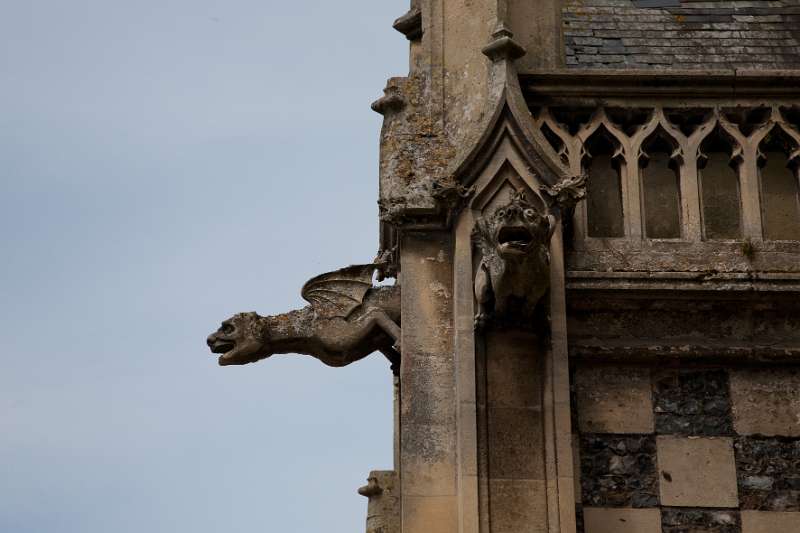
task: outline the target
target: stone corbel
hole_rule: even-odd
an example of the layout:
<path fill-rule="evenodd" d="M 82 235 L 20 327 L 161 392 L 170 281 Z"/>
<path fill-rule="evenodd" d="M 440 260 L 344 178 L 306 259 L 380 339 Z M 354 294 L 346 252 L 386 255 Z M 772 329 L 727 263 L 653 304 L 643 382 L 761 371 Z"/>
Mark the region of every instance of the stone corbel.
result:
<path fill-rule="evenodd" d="M 408 40 L 413 41 L 421 38 L 423 34 L 422 14 L 418 7 L 412 7 L 408 12 L 395 20 L 392 27 L 397 31 L 405 35 Z"/>
<path fill-rule="evenodd" d="M 482 49 L 482 53 L 488 57 L 493 62 L 504 61 L 512 61 L 524 56 L 526 52 L 525 48 L 523 47 L 513 39 L 513 33 L 501 22 L 496 28 L 491 36 L 492 40 Z"/>
<path fill-rule="evenodd" d="M 389 84 L 384 89 L 384 96 L 378 99 L 371 104 L 371 109 L 376 112 L 385 116 L 402 110 L 405 106 L 405 101 L 401 94 L 397 85 Z"/>

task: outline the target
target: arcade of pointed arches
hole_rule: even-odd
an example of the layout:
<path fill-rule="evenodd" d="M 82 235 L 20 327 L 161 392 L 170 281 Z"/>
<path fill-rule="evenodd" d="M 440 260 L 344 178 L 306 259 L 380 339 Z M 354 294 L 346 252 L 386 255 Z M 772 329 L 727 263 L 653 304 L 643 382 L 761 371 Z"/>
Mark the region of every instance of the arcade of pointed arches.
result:
<path fill-rule="evenodd" d="M 540 107 L 533 109 L 535 123 L 563 162 L 573 174 L 584 173 L 588 175 L 587 201 L 580 204 L 575 217 L 575 238 L 579 245 L 600 239 L 604 241 L 666 241 L 695 243 L 709 241 L 800 241 L 800 106 L 785 106 L 672 108 L 657 105 L 649 107 Z"/>

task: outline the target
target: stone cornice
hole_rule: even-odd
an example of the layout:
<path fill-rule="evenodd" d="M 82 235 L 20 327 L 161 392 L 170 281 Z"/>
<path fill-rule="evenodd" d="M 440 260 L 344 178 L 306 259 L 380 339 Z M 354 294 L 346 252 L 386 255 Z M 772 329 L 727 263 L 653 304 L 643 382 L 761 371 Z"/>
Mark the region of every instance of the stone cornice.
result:
<path fill-rule="evenodd" d="M 756 97 L 760 96 L 796 98 L 800 97 L 800 70 L 676 70 L 667 72 L 648 70 L 614 70 L 610 69 L 592 70 L 562 69 L 520 74 L 520 83 L 526 95 L 556 96 L 560 98 L 573 97 L 603 97 L 626 96 L 665 97 L 677 96 L 686 97 Z"/>
<path fill-rule="evenodd" d="M 733 292 L 800 292 L 800 273 L 759 272 L 617 272 L 567 271 L 567 290 L 578 291 L 687 291 L 695 295 L 689 298 L 696 298 L 696 292 L 704 292 L 729 294 Z"/>

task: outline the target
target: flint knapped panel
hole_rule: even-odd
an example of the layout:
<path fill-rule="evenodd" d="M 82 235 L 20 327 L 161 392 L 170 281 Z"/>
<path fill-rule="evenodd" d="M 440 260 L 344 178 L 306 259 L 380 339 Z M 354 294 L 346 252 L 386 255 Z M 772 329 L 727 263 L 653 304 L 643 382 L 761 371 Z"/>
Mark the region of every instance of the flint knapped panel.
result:
<path fill-rule="evenodd" d="M 741 436 L 736 439 L 735 448 L 738 483 L 742 510 L 788 512 L 800 512 L 800 438 L 770 438 Z"/>
<path fill-rule="evenodd" d="M 588 434 L 580 437 L 582 501 L 585 506 L 642 508 L 655 507 L 659 505 L 655 437 L 651 435 L 614 435 Z"/>
<path fill-rule="evenodd" d="M 664 435 L 707 436 L 731 436 L 733 431 L 727 372 L 723 370 L 671 370 L 659 372 L 654 377 L 653 385 L 656 433 Z"/>
<path fill-rule="evenodd" d="M 741 533 L 741 523 L 738 511 L 729 510 L 685 508 L 670 508 L 664 507 L 661 515 L 662 525 L 662 533 Z"/>

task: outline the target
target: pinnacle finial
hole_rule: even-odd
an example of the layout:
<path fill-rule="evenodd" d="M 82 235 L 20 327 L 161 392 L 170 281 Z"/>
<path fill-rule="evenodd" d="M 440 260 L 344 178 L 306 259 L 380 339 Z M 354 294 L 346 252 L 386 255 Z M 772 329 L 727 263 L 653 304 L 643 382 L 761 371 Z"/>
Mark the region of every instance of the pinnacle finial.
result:
<path fill-rule="evenodd" d="M 482 53 L 488 57 L 494 62 L 505 60 L 514 60 L 525 55 L 527 50 L 513 39 L 513 33 L 501 20 L 496 27 L 491 36 L 491 41 L 482 49 Z"/>

